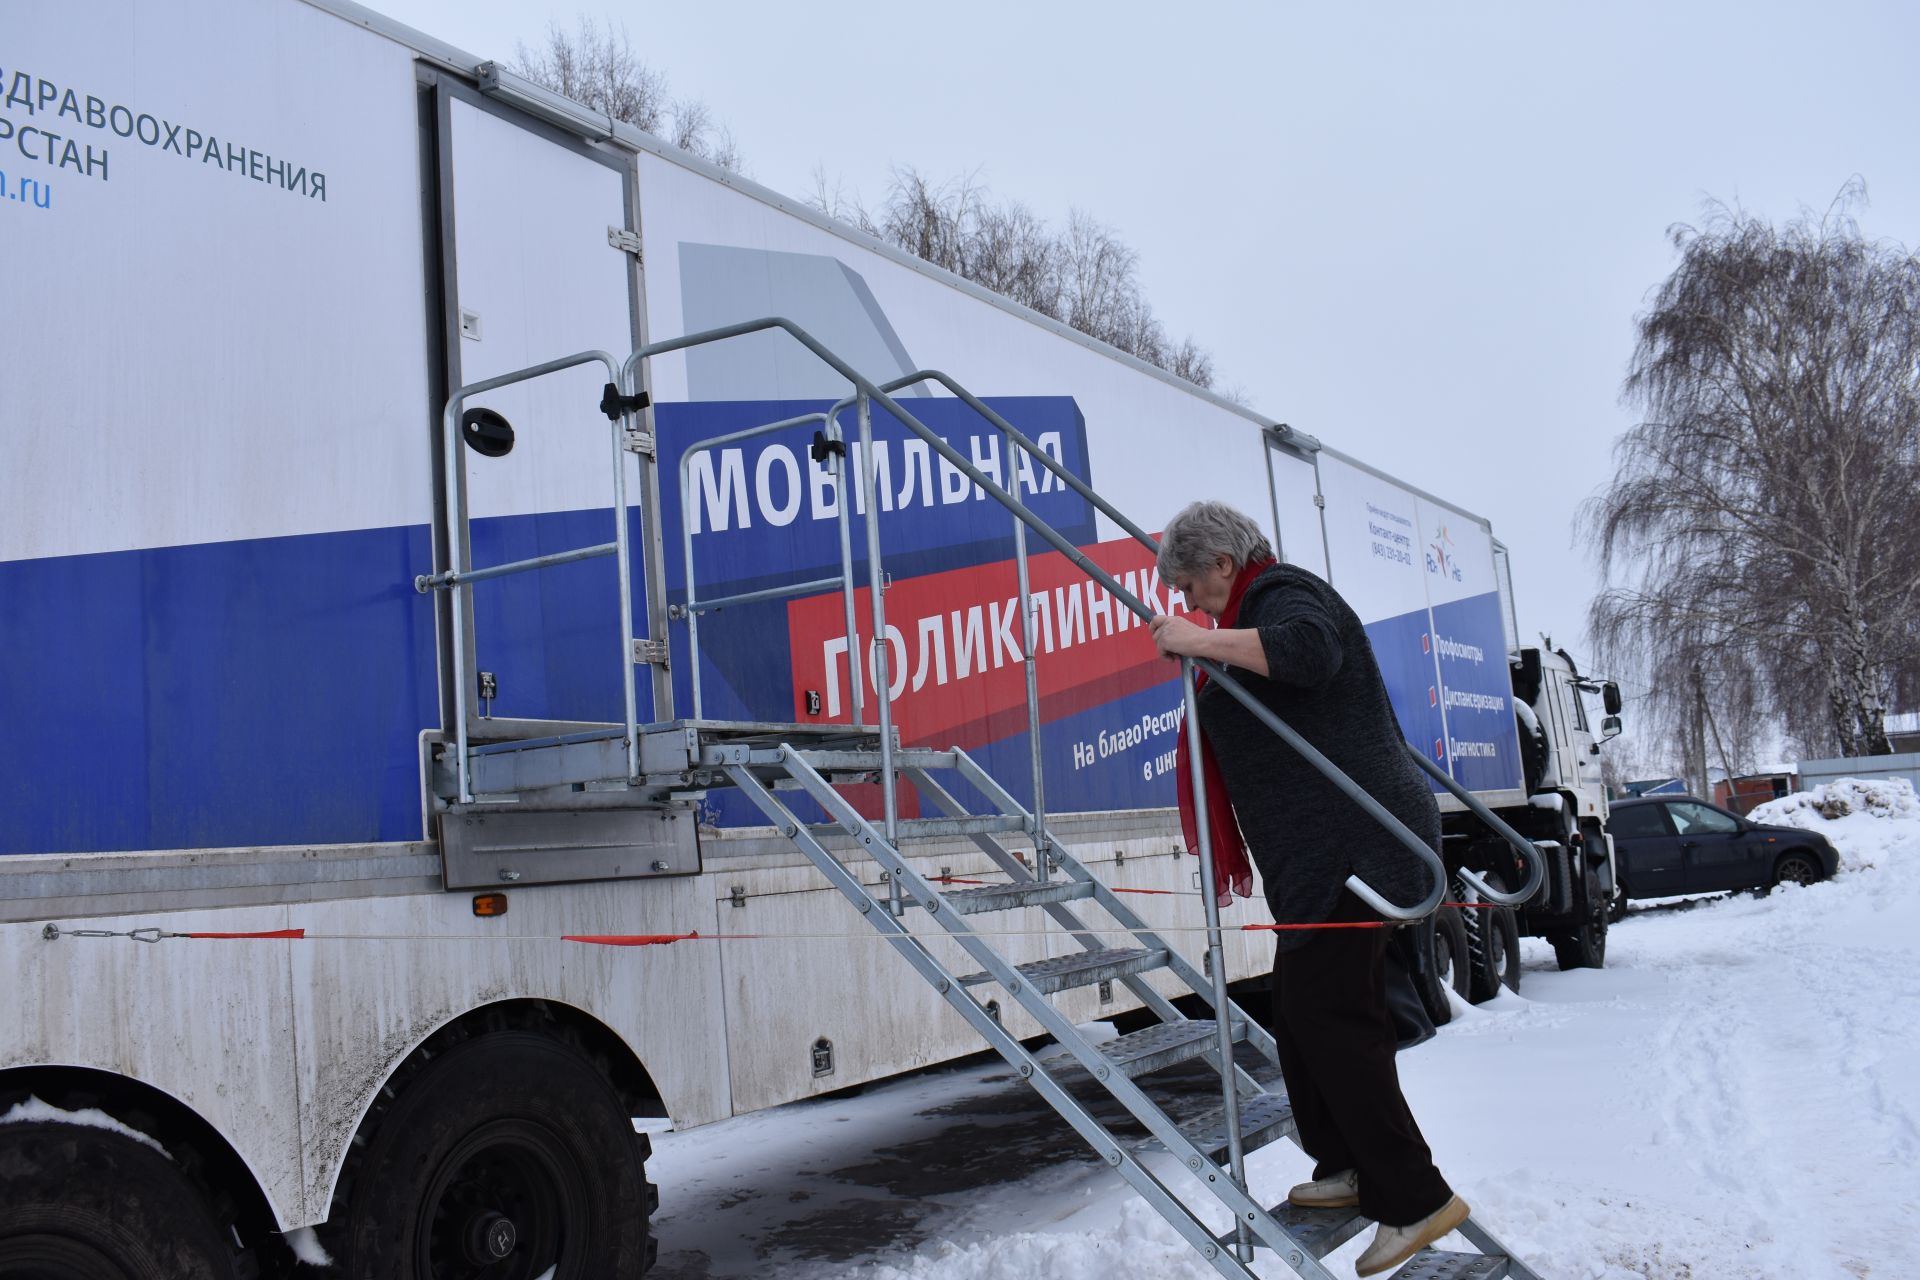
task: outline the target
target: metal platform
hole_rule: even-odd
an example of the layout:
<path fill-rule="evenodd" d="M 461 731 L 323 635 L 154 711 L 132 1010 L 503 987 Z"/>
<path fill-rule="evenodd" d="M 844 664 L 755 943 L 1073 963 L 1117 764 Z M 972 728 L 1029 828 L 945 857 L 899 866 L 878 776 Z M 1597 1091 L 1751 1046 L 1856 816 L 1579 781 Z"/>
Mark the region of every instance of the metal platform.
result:
<path fill-rule="evenodd" d="M 638 791 L 655 800 L 661 792 L 728 785 L 717 764 L 707 758 L 711 748 L 722 746 L 771 753 L 788 744 L 810 752 L 847 753 L 849 769 L 868 757 L 878 769 L 878 731 L 841 724 L 798 724 L 681 719 L 638 726 L 639 777 L 629 777 L 627 740 L 622 726 L 569 727 L 569 732 L 483 742 L 468 749 L 472 805 L 491 805 L 561 788 L 594 788 Z M 457 772 L 443 749 L 433 761 L 432 790 L 446 809 L 461 812 Z"/>

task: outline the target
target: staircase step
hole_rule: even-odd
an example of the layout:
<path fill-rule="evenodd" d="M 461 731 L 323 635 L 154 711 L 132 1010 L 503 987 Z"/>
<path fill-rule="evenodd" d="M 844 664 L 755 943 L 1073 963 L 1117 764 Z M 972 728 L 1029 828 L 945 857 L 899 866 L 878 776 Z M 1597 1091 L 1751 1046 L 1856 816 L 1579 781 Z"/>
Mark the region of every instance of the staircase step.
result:
<path fill-rule="evenodd" d="M 898 835 L 902 839 L 1026 832 L 1030 821 L 1023 816 L 993 815 L 955 817 L 910 819 L 902 819 L 897 822 Z"/>
<path fill-rule="evenodd" d="M 902 819 L 896 823 L 896 846 L 904 850 L 909 842 L 916 839 L 931 839 L 1025 831 L 1026 824 L 1023 818 L 994 815 L 958 818 Z M 817 837 L 829 837 L 847 834 L 847 828 L 837 823 L 809 824 L 808 831 Z M 881 830 L 881 823 L 876 819 L 872 824 L 876 830 Z"/>
<path fill-rule="evenodd" d="M 873 749 L 837 750 L 801 750 L 795 754 L 820 773 L 868 772 L 882 768 L 882 757 L 877 747 Z M 955 752 L 908 748 L 903 748 L 893 752 L 893 764 L 896 769 L 950 770 L 956 767 L 958 760 Z"/>
<path fill-rule="evenodd" d="M 1500 1280 L 1510 1274 L 1510 1259 L 1505 1256 L 1447 1252 L 1425 1249 L 1416 1254 L 1404 1267 L 1393 1273 L 1391 1280 Z"/>
<path fill-rule="evenodd" d="M 963 889 L 942 894 L 943 900 L 958 914 L 967 915 L 1087 899 L 1094 895 L 1094 886 L 1088 882 L 1056 879 L 1045 882 L 1021 882 Z"/>
<path fill-rule="evenodd" d="M 1168 953 L 1164 950 L 1102 948 L 1020 964 L 1016 969 L 1036 993 L 1045 995 L 1093 984 L 1167 966 Z M 972 986 L 994 981 L 990 974 L 982 972 L 963 976 L 959 980 L 964 985 Z"/>
<path fill-rule="evenodd" d="M 1262 1093 L 1240 1099 L 1239 1106 L 1243 1151 L 1249 1153 L 1293 1132 L 1294 1124 L 1291 1108 L 1283 1094 Z M 1229 1144 L 1223 1108 L 1217 1108 L 1180 1126 L 1181 1133 L 1205 1155 L 1216 1159 L 1227 1151 Z"/>
<path fill-rule="evenodd" d="M 1195 1019 L 1157 1024 L 1098 1045 L 1103 1055 L 1129 1077 L 1143 1076 L 1204 1055 L 1218 1045 L 1217 1021 L 1210 1019 Z M 1247 1032 L 1246 1023 L 1237 1020 L 1233 1025 L 1233 1041 L 1244 1042 Z"/>
<path fill-rule="evenodd" d="M 1284 1227 L 1297 1243 L 1315 1258 L 1324 1258 L 1363 1231 L 1372 1222 L 1353 1208 L 1307 1208 L 1285 1202 L 1270 1210 L 1270 1214 Z M 1229 1232 L 1222 1243 L 1231 1243 L 1234 1237 Z"/>

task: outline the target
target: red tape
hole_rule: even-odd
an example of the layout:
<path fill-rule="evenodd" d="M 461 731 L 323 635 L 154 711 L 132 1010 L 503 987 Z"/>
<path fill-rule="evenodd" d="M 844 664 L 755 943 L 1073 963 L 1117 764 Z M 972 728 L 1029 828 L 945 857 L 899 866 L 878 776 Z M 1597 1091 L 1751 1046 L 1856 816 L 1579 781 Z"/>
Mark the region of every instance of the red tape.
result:
<path fill-rule="evenodd" d="M 696 931 L 691 933 L 668 935 L 663 934 L 649 935 L 563 935 L 561 940 L 587 944 L 610 946 L 638 946 L 665 945 L 684 940 L 700 939 L 701 935 Z"/>
<path fill-rule="evenodd" d="M 242 940 L 249 939 L 303 939 L 307 935 L 304 927 L 270 931 L 242 932 L 189 932 L 177 936 L 195 939 Z"/>
<path fill-rule="evenodd" d="M 1256 923 L 1239 926 L 1242 931 L 1288 931 L 1348 928 L 1353 929 L 1373 929 L 1390 927 L 1387 921 L 1356 921 L 1351 922 L 1294 923 L 1290 924 L 1271 923 L 1263 924 Z"/>

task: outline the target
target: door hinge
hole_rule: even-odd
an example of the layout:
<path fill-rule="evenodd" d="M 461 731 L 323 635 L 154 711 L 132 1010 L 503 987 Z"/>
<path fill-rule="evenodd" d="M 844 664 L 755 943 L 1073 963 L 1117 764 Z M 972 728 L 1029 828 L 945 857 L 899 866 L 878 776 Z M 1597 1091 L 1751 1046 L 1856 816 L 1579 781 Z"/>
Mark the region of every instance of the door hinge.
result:
<path fill-rule="evenodd" d="M 666 667 L 669 662 L 669 649 L 666 640 L 636 639 L 633 642 L 633 662 L 639 665 L 655 665 Z"/>
<path fill-rule="evenodd" d="M 607 229 L 607 238 L 610 246 L 631 254 L 644 265 L 641 239 L 638 233 L 610 224 Z"/>
<path fill-rule="evenodd" d="M 624 433 L 623 446 L 625 450 L 650 459 L 655 457 L 655 437 L 652 431 L 636 427 L 627 429 Z"/>

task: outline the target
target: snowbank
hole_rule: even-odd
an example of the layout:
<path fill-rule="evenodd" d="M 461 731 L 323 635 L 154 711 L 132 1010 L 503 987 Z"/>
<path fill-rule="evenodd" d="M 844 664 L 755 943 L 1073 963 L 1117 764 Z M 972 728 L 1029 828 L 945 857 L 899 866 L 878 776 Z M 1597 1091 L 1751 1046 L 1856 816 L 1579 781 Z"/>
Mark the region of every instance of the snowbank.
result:
<path fill-rule="evenodd" d="M 1824 834 L 1840 851 L 1844 871 L 1859 871 L 1881 864 L 1889 850 L 1920 835 L 1920 797 L 1906 779 L 1868 780 L 1845 778 L 1757 806 L 1749 816 L 1756 822 L 1791 826 Z"/>

